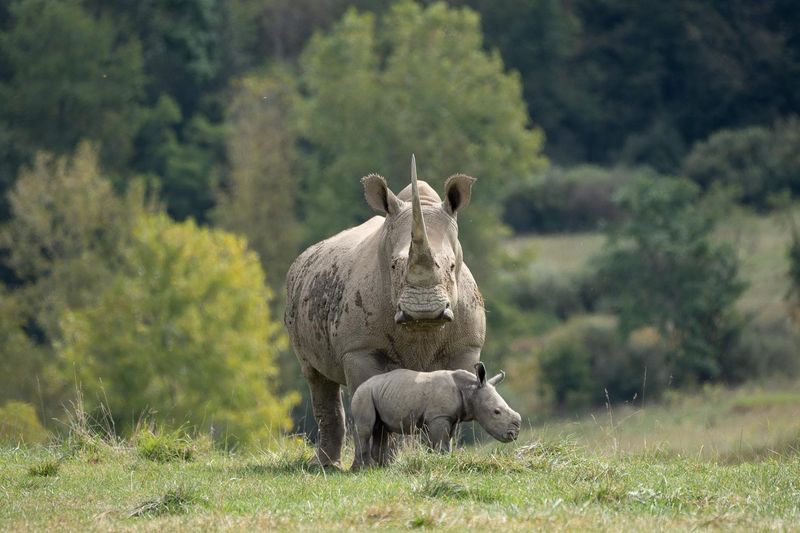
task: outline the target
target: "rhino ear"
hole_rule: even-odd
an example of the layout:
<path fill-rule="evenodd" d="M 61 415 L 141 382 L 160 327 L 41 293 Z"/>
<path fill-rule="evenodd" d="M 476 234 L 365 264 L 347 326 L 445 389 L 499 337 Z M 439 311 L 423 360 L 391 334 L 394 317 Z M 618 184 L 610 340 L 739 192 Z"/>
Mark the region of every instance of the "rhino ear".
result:
<path fill-rule="evenodd" d="M 377 211 L 389 215 L 396 214 L 400 209 L 400 201 L 388 187 L 386 181 L 382 176 L 375 174 L 371 174 L 362 178 L 361 181 L 364 188 L 364 193 L 368 204 Z"/>
<path fill-rule="evenodd" d="M 505 377 L 505 372 L 501 370 L 498 374 L 488 380 L 488 383 L 492 385 L 492 386 L 496 386 L 503 381 Z"/>
<path fill-rule="evenodd" d="M 476 181 L 475 178 L 462 174 L 457 174 L 448 178 L 445 183 L 445 199 L 443 203 L 443 207 L 451 216 L 455 216 L 458 211 L 465 208 L 470 203 L 472 185 Z"/>
<path fill-rule="evenodd" d="M 484 387 L 486 380 L 486 372 L 484 364 L 481 362 L 479 362 L 474 365 L 479 384 L 479 387 Z"/>

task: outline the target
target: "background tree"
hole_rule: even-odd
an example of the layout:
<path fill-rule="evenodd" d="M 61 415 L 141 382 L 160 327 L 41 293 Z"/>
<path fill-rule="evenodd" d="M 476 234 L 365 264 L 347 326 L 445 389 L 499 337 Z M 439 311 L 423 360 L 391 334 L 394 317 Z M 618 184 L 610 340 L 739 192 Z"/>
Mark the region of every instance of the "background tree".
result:
<path fill-rule="evenodd" d="M 119 173 L 125 170 L 133 153 L 133 139 L 139 125 L 145 80 L 143 70 L 141 46 L 135 36 L 118 31 L 108 18 L 93 18 L 77 0 L 54 2 L 43 0 L 19 0 L 11 3 L 9 9 L 13 23 L 6 31 L 0 32 L 0 85 L 0 136 L 5 135 L 0 183 L 10 184 L 19 164 L 30 160 L 38 149 L 61 155 L 71 152 L 82 138 L 93 140 L 100 146 L 103 160 L 108 169 Z M 8 213 L 0 212 L 0 220 L 5 219 Z"/>
<path fill-rule="evenodd" d="M 715 224 L 711 212 L 698 203 L 699 187 L 685 179 L 667 179 L 639 178 L 618 195 L 619 206 L 629 216 L 626 220 L 609 231 L 607 243 L 599 259 L 599 273 L 608 302 L 619 315 L 622 332 L 629 333 L 640 327 L 654 326 L 666 341 L 672 355 L 668 362 L 677 382 L 705 381 L 719 377 L 723 373 L 722 360 L 735 341 L 737 328 L 734 304 L 746 286 L 738 278 L 738 258 L 730 246 L 711 243 L 710 236 Z"/>
<path fill-rule="evenodd" d="M 175 223 L 163 215 L 140 216 L 120 270 L 95 304 L 66 313 L 61 323 L 65 336 L 59 350 L 70 373 L 74 367 L 90 401 L 104 400 L 118 422 L 135 420 L 152 409 L 156 418 L 178 426 L 186 421 L 200 428 L 212 427 L 216 438 L 226 442 L 265 442 L 292 426 L 288 411 L 296 400 L 294 396 L 279 398 L 274 394 L 275 350 L 287 344 L 280 322 L 271 319 L 268 303 L 272 298 L 256 255 L 247 250 L 245 240 L 219 230 L 199 229 L 193 222 Z"/>
<path fill-rule="evenodd" d="M 292 112 L 296 109 L 299 97 L 292 75 L 285 69 L 273 69 L 270 74 L 263 76 L 248 76 L 237 83 L 227 114 L 227 158 L 229 162 L 228 178 L 218 199 L 212 218 L 219 226 L 246 237 L 251 248 L 258 253 L 265 270 L 274 274 L 268 281 L 275 291 L 282 291 L 285 273 L 297 254 L 302 235 L 302 229 L 297 219 L 297 184 L 298 166 L 296 149 L 297 129 Z"/>
<path fill-rule="evenodd" d="M 383 19 L 378 31 L 372 15 L 349 11 L 327 36 L 315 35 L 301 59 L 302 80 L 307 97 L 302 106 L 301 136 L 310 147 L 303 160 L 307 168 L 302 201 L 310 240 L 315 240 L 366 218 L 368 213 L 357 178 L 374 171 L 384 174 L 397 190 L 408 185 L 409 154 L 416 153 L 420 176 L 437 187 L 449 174 L 464 172 L 479 178 L 470 212 L 465 212 L 461 229 L 467 257 L 480 282 L 486 280 L 500 226 L 495 202 L 504 186 L 513 179 L 529 175 L 545 166 L 540 153 L 543 139 L 540 131 L 528 129 L 529 120 L 521 96 L 519 77 L 504 72 L 500 55 L 483 52 L 478 16 L 471 10 L 447 8 L 443 3 L 424 8 L 410 1 L 396 3 Z"/>
<path fill-rule="evenodd" d="M 49 409 L 59 409 L 65 389 L 73 380 L 62 381 L 53 371 L 54 360 L 53 347 L 61 338 L 59 320 L 65 310 L 84 306 L 94 302 L 101 288 L 110 281 L 121 260 L 121 253 L 130 238 L 131 226 L 145 208 L 141 189 L 133 187 L 125 198 L 116 196 L 110 181 L 103 176 L 97 150 L 87 143 L 82 143 L 72 157 L 57 157 L 44 153 L 38 154 L 32 167 L 23 170 L 9 196 L 12 218 L 0 232 L 0 248 L 7 249 L 6 266 L 17 280 L 11 305 L 13 316 L 12 322 L 23 326 L 31 341 L 10 348 L 14 352 L 31 346 L 30 357 L 23 362 L 28 372 L 17 375 L 16 390 L 25 391 L 23 399 L 40 399 L 45 402 L 50 415 L 56 414 Z M 28 396 L 36 390 L 37 396 Z"/>

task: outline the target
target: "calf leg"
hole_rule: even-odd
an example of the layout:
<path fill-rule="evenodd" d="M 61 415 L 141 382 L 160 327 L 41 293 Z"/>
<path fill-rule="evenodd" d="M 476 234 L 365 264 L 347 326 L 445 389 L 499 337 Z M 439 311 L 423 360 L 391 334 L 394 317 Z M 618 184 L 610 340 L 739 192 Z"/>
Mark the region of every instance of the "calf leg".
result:
<path fill-rule="evenodd" d="M 313 412 L 319 429 L 319 441 L 316 455 L 311 464 L 324 467 L 331 466 L 341 469 L 341 452 L 345 434 L 345 420 L 340 388 L 338 384 L 328 379 L 313 368 L 308 367 L 303 369 L 310 388 Z"/>
<path fill-rule="evenodd" d="M 451 421 L 445 418 L 436 418 L 428 423 L 426 428 L 425 437 L 428 445 L 434 450 L 444 453 L 449 453 L 451 450 L 451 440 L 453 428 Z"/>
<path fill-rule="evenodd" d="M 362 383 L 371 377 L 398 368 L 397 364 L 388 359 L 383 353 L 373 350 L 361 350 L 347 353 L 343 359 L 343 364 L 348 388 L 352 396 Z M 371 456 L 375 463 L 384 466 L 392 462 L 396 453 L 398 439 L 390 439 L 388 431 L 378 419 L 372 436 L 372 449 Z"/>
<path fill-rule="evenodd" d="M 378 421 L 373 432 L 372 451 L 372 459 L 380 466 L 385 466 L 389 464 L 393 458 L 393 452 L 395 450 L 390 447 L 390 432 L 382 422 Z"/>
<path fill-rule="evenodd" d="M 370 445 L 370 440 L 372 437 L 374 446 L 375 438 L 373 436 L 377 428 L 383 425 L 377 420 L 377 416 L 371 394 L 366 391 L 361 391 L 353 396 L 351 404 L 354 424 L 355 458 L 351 469 L 356 470 L 372 466 L 373 462 Z"/>

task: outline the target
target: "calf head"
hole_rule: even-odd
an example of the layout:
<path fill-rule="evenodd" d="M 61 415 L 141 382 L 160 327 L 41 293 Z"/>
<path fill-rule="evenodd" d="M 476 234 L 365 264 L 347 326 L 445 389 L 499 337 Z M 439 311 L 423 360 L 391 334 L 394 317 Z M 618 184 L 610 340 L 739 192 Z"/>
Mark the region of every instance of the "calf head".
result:
<path fill-rule="evenodd" d="M 505 373 L 501 372 L 493 377 L 486 380 L 486 371 L 482 362 L 475 364 L 477 384 L 469 389 L 463 396 L 475 420 L 493 437 L 502 442 L 509 442 L 515 440 L 519 433 L 521 425 L 521 416 L 515 411 L 511 409 L 495 388 L 505 378 Z"/>
<path fill-rule="evenodd" d="M 373 174 L 362 178 L 366 199 L 370 206 L 385 215 L 378 251 L 380 258 L 382 280 L 386 281 L 386 290 L 390 294 L 395 323 L 414 328 L 440 326 L 457 319 L 454 312 L 458 298 L 458 280 L 463 261 L 462 251 L 458 238 L 457 213 L 469 203 L 474 178 L 464 175 L 452 175 L 445 183 L 445 201 L 426 183 L 417 181 L 415 160 L 412 155 L 411 184 L 396 196 L 388 187 L 383 177 Z"/>

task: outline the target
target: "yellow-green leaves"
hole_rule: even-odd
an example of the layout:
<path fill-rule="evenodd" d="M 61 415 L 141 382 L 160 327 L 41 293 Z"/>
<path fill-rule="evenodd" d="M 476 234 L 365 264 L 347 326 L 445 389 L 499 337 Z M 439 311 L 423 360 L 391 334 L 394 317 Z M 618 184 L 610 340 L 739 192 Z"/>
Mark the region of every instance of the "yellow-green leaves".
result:
<path fill-rule="evenodd" d="M 163 215 L 141 216 L 133 232 L 133 242 L 125 254 L 123 269 L 103 292 L 95 306 L 68 312 L 62 322 L 65 340 L 60 353 L 79 376 L 88 399 L 99 398 L 106 401 L 115 419 L 132 420 L 151 410 L 160 421 L 178 425 L 187 422 L 202 430 L 211 429 L 217 439 L 230 442 L 265 440 L 290 427 L 289 409 L 295 401 L 294 396 L 280 399 L 274 395 L 275 354 L 286 342 L 278 322 L 271 320 L 268 303 L 273 295 L 264 283 L 264 276 L 255 254 L 247 249 L 244 239 L 222 231 L 197 227 L 193 222 L 175 223 Z"/>

